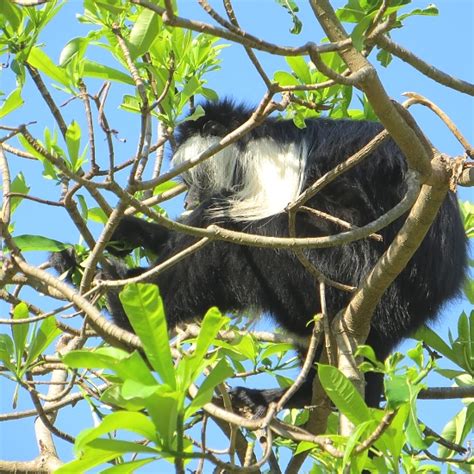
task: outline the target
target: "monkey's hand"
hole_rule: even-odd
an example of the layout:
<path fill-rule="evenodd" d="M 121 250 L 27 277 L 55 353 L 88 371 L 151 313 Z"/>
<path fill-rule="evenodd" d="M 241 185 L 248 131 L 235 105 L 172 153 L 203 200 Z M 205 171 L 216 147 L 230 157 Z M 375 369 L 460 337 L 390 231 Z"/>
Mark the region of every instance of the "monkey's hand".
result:
<path fill-rule="evenodd" d="M 170 231 L 158 224 L 148 222 L 144 220 L 131 216 L 125 216 L 120 222 L 113 234 L 107 247 L 110 253 L 116 256 L 121 257 L 125 256 L 131 252 L 134 248 L 143 248 L 152 252 L 158 254 L 161 248 L 166 242 L 170 235 Z"/>

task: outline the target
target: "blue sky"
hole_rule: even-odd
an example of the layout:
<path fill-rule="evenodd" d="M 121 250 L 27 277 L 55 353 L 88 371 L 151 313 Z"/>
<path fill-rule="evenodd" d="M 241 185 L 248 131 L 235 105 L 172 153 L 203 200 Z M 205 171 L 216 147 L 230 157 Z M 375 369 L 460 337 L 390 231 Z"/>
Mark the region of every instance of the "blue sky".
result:
<path fill-rule="evenodd" d="M 474 81 L 474 6 L 472 0 L 442 0 L 436 3 L 440 11 L 439 17 L 415 17 L 407 20 L 405 28 L 393 31 L 392 38 L 432 64 L 453 75 L 470 81 Z M 442 86 L 425 77 L 396 58 L 387 70 L 378 66 L 381 79 L 390 96 L 396 100 L 403 101 L 402 93 L 413 90 L 424 95 L 441 107 L 455 122 L 470 142 L 474 143 L 474 102 L 472 98 Z M 239 0 L 234 2 L 237 16 L 244 29 L 268 40 L 282 44 L 297 45 L 310 40 L 317 42 L 324 37 L 305 1 L 299 1 L 304 28 L 299 36 L 289 34 L 291 23 L 289 15 L 272 0 Z M 242 47 L 234 45 L 222 50 L 222 70 L 208 75 L 209 86 L 223 96 L 230 96 L 250 104 L 258 103 L 266 88 L 251 65 Z M 77 242 L 78 237 L 72 225 L 65 220 L 65 212 L 54 209 L 43 211 L 43 207 L 31 204 L 21 206 L 15 217 L 17 234 L 28 233 L 45 235 L 52 238 Z M 32 419 L 0 424 L 0 459 L 33 459 L 37 454 L 34 437 Z M 83 35 L 88 29 L 75 20 L 75 13 L 82 12 L 82 1 L 69 1 L 42 37 L 48 53 L 56 60 L 64 44 L 71 38 Z M 113 112 L 118 106 L 123 91 L 115 88 L 108 103 L 109 116 L 123 143 L 115 142 L 116 151 L 121 157 L 130 156 L 134 151 L 138 134 L 138 121 L 134 124 L 129 115 L 121 111 Z M 412 112 L 429 138 L 441 151 L 454 156 L 463 152 L 461 148 L 446 128 L 431 112 L 421 107 L 412 107 Z M 25 90 L 25 99 L 29 105 L 7 119 L 5 124 L 14 125 L 26 120 L 38 120 L 38 124 L 32 130 L 41 135 L 44 125 L 52 126 L 53 122 L 41 101 L 33 94 L 33 89 L 28 86 Z M 57 198 L 58 190 L 54 185 L 39 178 L 41 174 L 38 165 L 10 157 L 13 176 L 21 169 L 25 172 L 34 195 Z M 454 401 L 438 403 L 428 401 L 420 404 L 420 417 L 440 431 L 451 415 L 460 409 L 461 403 Z M 469 303 L 459 302 L 447 307 L 435 328 L 442 336 L 446 335 L 449 327 L 455 328 L 457 317 L 462 309 L 470 311 Z M 77 428 L 91 424 L 88 409 L 81 411 L 68 411 L 60 416 L 59 426 L 77 433 Z M 194 0 L 178 1 L 181 16 L 202 19 L 206 18 Z M 0 412 L 11 411 L 12 385 L 0 379 Z M 283 58 L 258 54 L 270 77 L 278 69 L 287 69 Z M 14 86 L 12 73 L 6 68 L 0 78 L 0 89 L 7 94 Z M 71 457 L 70 445 L 58 441 L 59 451 L 64 460 Z M 467 189 L 460 189 L 461 199 L 474 201 L 473 191 Z M 76 109 L 74 104 L 64 108 L 65 117 L 74 117 Z M 428 1 L 414 1 L 410 8 L 427 7 Z M 34 262 L 44 261 L 44 255 L 29 254 Z M 65 99 L 64 95 L 56 91 L 55 96 L 60 104 Z M 172 215 L 180 211 L 175 205 L 168 209 Z M 100 50 L 93 53 L 99 61 L 104 56 Z M 25 404 L 20 409 L 29 408 L 26 398 L 21 398 Z M 8 308 L 1 304 L 3 318 Z M 341 6 L 344 2 L 332 2 L 334 6 Z M 441 382 L 435 378 L 430 383 L 434 385 Z M 220 8 L 220 2 L 214 1 L 213 5 Z"/>

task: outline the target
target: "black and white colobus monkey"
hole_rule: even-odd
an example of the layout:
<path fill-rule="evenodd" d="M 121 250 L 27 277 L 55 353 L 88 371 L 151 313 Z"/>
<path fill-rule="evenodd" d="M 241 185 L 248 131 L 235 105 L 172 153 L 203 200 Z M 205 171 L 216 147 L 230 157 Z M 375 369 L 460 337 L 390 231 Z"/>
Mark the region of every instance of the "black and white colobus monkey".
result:
<path fill-rule="evenodd" d="M 240 140 L 184 174 L 183 179 L 189 188 L 188 200 L 197 205 L 183 222 L 203 228 L 215 222 L 230 229 L 268 236 L 288 237 L 288 218 L 285 209 L 308 185 L 368 143 L 382 129 L 379 124 L 363 121 L 318 119 L 308 120 L 304 129 L 298 129 L 291 121 L 268 118 Z M 269 313 L 284 331 L 305 338 L 310 335 L 309 320 L 320 311 L 320 303 L 314 280 L 291 250 L 265 249 L 214 241 L 151 280 L 159 286 L 170 326 L 202 317 L 210 306 L 216 305 L 223 311 Z M 373 347 L 379 359 L 384 360 L 398 343 L 424 323 L 434 319 L 444 303 L 458 295 L 466 271 L 467 243 L 455 194 L 450 191 L 426 237 L 408 265 L 387 290 L 376 308 L 367 343 Z M 389 138 L 360 164 L 338 178 L 309 201 L 307 205 L 359 226 L 369 223 L 396 205 L 405 195 L 407 166 L 399 148 Z M 305 250 L 306 257 L 329 278 L 357 287 L 391 242 L 403 223 L 402 218 L 380 231 L 384 242 L 365 239 L 332 248 Z M 178 165 L 194 157 L 247 120 L 251 110 L 226 100 L 204 104 L 205 115 L 194 121 L 186 121 L 179 127 L 173 165 Z M 188 235 L 170 232 L 158 225 L 130 217 L 123 220 L 112 238 L 131 247 L 144 247 L 156 253 L 160 263 L 196 240 Z M 329 221 L 301 212 L 297 218 L 297 236 L 324 236 L 340 232 L 341 228 Z M 235 389 L 233 396 L 259 412 L 282 394 L 282 390 Z M 327 285 L 326 296 L 329 315 L 334 315 L 349 302 L 350 294 Z M 378 404 L 382 389 L 381 380 L 369 375 L 367 382 L 367 402 L 374 407 Z M 290 402 L 289 406 L 302 406 L 311 400 L 311 379 L 307 381 Z M 130 328 L 116 295 L 110 297 L 112 317 L 117 324 Z M 118 276 L 136 275 L 146 269 L 131 269 Z"/>

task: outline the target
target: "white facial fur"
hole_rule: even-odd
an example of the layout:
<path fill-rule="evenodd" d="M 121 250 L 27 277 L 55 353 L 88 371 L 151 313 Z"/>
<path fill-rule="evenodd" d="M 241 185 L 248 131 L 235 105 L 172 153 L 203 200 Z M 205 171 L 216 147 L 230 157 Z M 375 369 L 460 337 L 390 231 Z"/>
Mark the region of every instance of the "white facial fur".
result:
<path fill-rule="evenodd" d="M 194 185 L 205 186 L 207 195 L 215 194 L 224 191 L 234 191 L 230 199 L 226 200 L 225 206 L 215 207 L 212 211 L 214 217 L 228 215 L 238 221 L 258 220 L 281 212 L 300 194 L 303 183 L 305 160 L 305 153 L 301 146 L 294 144 L 280 144 L 271 139 L 263 138 L 249 142 L 242 151 L 234 143 L 185 173 L 186 180 Z M 172 161 L 174 167 L 194 158 L 218 141 L 219 137 L 209 137 L 193 136 L 184 142 L 179 148 Z M 238 160 L 243 176 L 242 180 L 243 186 L 236 190 L 232 190 L 232 183 Z"/>

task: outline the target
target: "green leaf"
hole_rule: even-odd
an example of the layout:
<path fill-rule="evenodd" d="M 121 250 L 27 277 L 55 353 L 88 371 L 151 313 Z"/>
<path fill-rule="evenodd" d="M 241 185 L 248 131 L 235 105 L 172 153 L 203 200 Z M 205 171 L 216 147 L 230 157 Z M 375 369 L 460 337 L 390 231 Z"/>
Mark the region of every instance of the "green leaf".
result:
<path fill-rule="evenodd" d="M 24 102 L 21 96 L 22 88 L 17 88 L 9 94 L 5 100 L 0 108 L 0 118 L 2 118 L 23 105 Z"/>
<path fill-rule="evenodd" d="M 237 352 L 246 358 L 250 360 L 255 363 L 257 360 L 257 350 L 254 338 L 249 334 L 245 334 L 236 344 L 232 344 L 231 349 L 236 352 Z"/>
<path fill-rule="evenodd" d="M 140 104 L 137 98 L 136 97 L 131 95 L 125 94 L 122 99 L 122 104 L 121 102 L 120 108 L 121 108 L 126 111 L 136 113 L 140 113 Z"/>
<path fill-rule="evenodd" d="M 126 430 L 137 434 L 152 442 L 157 442 L 155 426 L 145 415 L 135 412 L 120 411 L 107 415 L 97 427 L 85 430 L 80 433 L 76 439 L 75 448 L 76 452 L 81 451 L 94 440 L 103 435 L 118 430 Z M 96 446 L 100 449 L 106 449 L 108 448 Z M 153 450 L 151 452 L 157 452 Z"/>
<path fill-rule="evenodd" d="M 370 420 L 359 424 L 349 438 L 345 447 L 344 455 L 343 460 L 343 464 L 345 465 L 349 462 L 351 455 L 364 433 L 370 429 L 373 430 L 377 426 L 373 420 Z"/>
<path fill-rule="evenodd" d="M 380 49 L 377 54 L 376 58 L 380 63 L 383 67 L 387 67 L 391 62 L 393 58 L 393 55 L 389 52 L 382 49 Z"/>
<path fill-rule="evenodd" d="M 294 350 L 294 345 L 287 343 L 273 343 L 268 346 L 268 347 L 264 349 L 260 355 L 261 360 L 268 358 L 275 354 L 284 354 L 292 350 Z"/>
<path fill-rule="evenodd" d="M 17 364 L 17 369 L 19 369 L 21 364 L 22 356 L 23 356 L 26 344 L 26 340 L 29 330 L 29 324 L 21 323 L 23 324 L 13 324 L 11 327 L 13 339 L 15 347 L 15 352 Z M 28 307 L 25 302 L 21 302 L 15 306 L 13 312 L 13 320 L 23 319 L 27 319 L 29 316 L 29 311 Z"/>
<path fill-rule="evenodd" d="M 294 85 L 298 85 L 299 83 L 297 79 L 291 74 L 285 71 L 278 71 L 274 73 L 274 81 L 280 85 L 281 86 Z"/>
<path fill-rule="evenodd" d="M 42 164 L 44 169 L 43 174 L 46 177 L 50 179 L 58 179 L 58 176 L 53 165 L 47 160 L 30 145 L 22 135 L 17 135 L 18 140 L 27 152 L 28 152 L 37 158 Z"/>
<path fill-rule="evenodd" d="M 406 439 L 403 427 L 404 426 L 410 411 L 409 403 L 404 405 L 400 406 L 394 418 L 379 442 L 375 443 L 378 448 L 382 448 L 380 442 L 384 444 L 382 446 L 386 448 L 395 461 L 400 457 L 402 450 L 406 443 Z"/>
<path fill-rule="evenodd" d="M 201 82 L 196 76 L 192 76 L 185 84 L 182 90 L 179 104 L 179 108 L 183 107 L 187 103 L 190 98 L 198 92 L 201 86 Z"/>
<path fill-rule="evenodd" d="M 101 470 L 101 474 L 132 474 L 136 472 L 146 472 L 145 470 L 139 471 L 137 470 L 155 460 L 154 458 L 146 458 L 146 459 L 130 461 L 131 462 L 124 462 L 108 468 Z"/>
<path fill-rule="evenodd" d="M 421 9 L 419 8 L 415 9 L 408 13 L 400 15 L 398 18 L 398 21 L 402 21 L 408 17 L 417 15 L 418 16 L 437 16 L 439 13 L 439 11 L 435 4 L 430 4 L 425 8 Z"/>
<path fill-rule="evenodd" d="M 430 443 L 426 442 L 423 435 L 423 431 L 418 420 L 416 409 L 416 396 L 413 391 L 412 396 L 410 403 L 410 410 L 406 426 L 406 434 L 408 442 L 410 443 L 412 447 L 418 450 L 424 450 L 428 448 Z"/>
<path fill-rule="evenodd" d="M 120 294 L 120 299 L 131 324 L 135 332 L 142 341 L 147 359 L 160 377 L 162 381 L 175 389 L 176 383 L 169 342 L 167 325 L 162 300 L 157 286 L 150 284 L 128 284 Z"/>
<path fill-rule="evenodd" d="M 63 357 L 63 362 L 72 368 L 101 369 L 113 369 L 115 364 L 130 356 L 128 353 L 121 349 L 110 347 L 102 347 L 93 351 L 87 350 L 76 350 L 66 353 Z"/>
<path fill-rule="evenodd" d="M 38 235 L 31 235 L 25 234 L 23 235 L 15 236 L 14 241 L 19 248 L 24 252 L 29 251 L 45 251 L 56 252 L 64 250 L 71 247 L 71 244 L 65 244 L 61 242 L 42 236 Z"/>
<path fill-rule="evenodd" d="M 5 334 L 0 334 L 0 359 L 11 372 L 15 372 L 15 368 L 12 362 L 13 357 L 14 359 L 14 344 L 12 340 L 9 335 Z"/>
<path fill-rule="evenodd" d="M 359 345 L 357 349 L 355 355 L 355 356 L 359 357 L 357 356 L 363 357 L 371 362 L 375 365 L 381 365 L 381 363 L 378 359 L 372 347 L 367 345 Z"/>
<path fill-rule="evenodd" d="M 234 371 L 227 361 L 223 357 L 207 376 L 201 385 L 195 397 L 186 409 L 185 415 L 185 419 L 187 419 L 204 405 L 211 401 L 214 390 L 217 385 L 223 382 L 228 378 L 233 375 Z"/>
<path fill-rule="evenodd" d="M 193 113 L 187 116 L 181 120 L 180 119 L 179 124 L 189 121 L 193 121 L 205 115 L 205 111 L 201 105 L 197 105 Z"/>
<path fill-rule="evenodd" d="M 463 288 L 465 296 L 466 296 L 471 304 L 471 305 L 474 304 L 474 279 L 468 278 L 467 277 L 464 283 L 464 288 Z"/>
<path fill-rule="evenodd" d="M 101 79 L 109 81 L 114 81 L 131 85 L 134 85 L 133 79 L 126 74 L 118 70 L 104 65 L 88 59 L 83 59 L 83 71 L 84 77 L 89 77 Z"/>
<path fill-rule="evenodd" d="M 388 408 L 395 409 L 404 404 L 409 402 L 410 398 L 410 388 L 408 382 L 407 377 L 403 375 L 390 375 L 384 379 L 385 395 L 387 402 Z"/>
<path fill-rule="evenodd" d="M 81 194 L 77 194 L 77 198 L 79 203 L 79 207 L 81 216 L 85 221 L 87 221 L 89 216 L 89 211 L 85 197 Z"/>
<path fill-rule="evenodd" d="M 443 369 L 439 369 L 439 368 L 435 371 L 444 377 L 452 380 L 466 373 L 465 372 L 464 370 Z"/>
<path fill-rule="evenodd" d="M 229 318 L 224 317 L 216 307 L 213 307 L 208 310 L 202 321 L 194 352 L 191 357 L 188 358 L 189 367 L 191 371 L 191 379 L 189 383 L 193 381 L 198 374 L 194 373 L 205 357 L 211 344 L 213 343 L 218 333 L 223 326 L 229 322 Z"/>
<path fill-rule="evenodd" d="M 20 172 L 15 178 L 12 182 L 10 188 L 11 192 L 24 194 L 28 194 L 30 187 L 26 183 L 24 175 Z M 12 197 L 10 201 L 10 206 L 11 208 L 10 211 L 12 215 L 23 199 L 22 197 Z"/>
<path fill-rule="evenodd" d="M 152 385 L 146 385 L 139 381 L 131 379 L 126 379 L 123 385 L 121 393 L 125 400 L 136 400 L 138 399 L 145 400 L 156 394 L 161 396 L 166 397 L 176 398 L 176 392 L 171 389 L 168 385 L 164 384 L 160 384 L 156 383 Z"/>
<path fill-rule="evenodd" d="M 297 15 L 299 11 L 299 7 L 294 0 L 276 0 L 278 4 L 279 4 L 288 11 L 292 19 L 293 25 L 291 29 L 290 28 L 290 33 L 295 34 L 299 34 L 301 31 L 303 26 L 301 21 Z"/>
<path fill-rule="evenodd" d="M 64 68 L 73 58 L 77 56 L 82 57 L 87 47 L 88 43 L 87 39 L 82 37 L 77 37 L 72 39 L 65 45 L 60 54 L 59 61 L 59 65 Z"/>
<path fill-rule="evenodd" d="M 49 77 L 55 81 L 65 86 L 69 86 L 70 82 L 67 72 L 63 69 L 55 65 L 51 59 L 47 55 L 44 51 L 37 47 L 33 47 L 30 52 L 28 59 L 28 63 L 40 71 L 44 73 Z"/>
<path fill-rule="evenodd" d="M 337 9 L 336 14 L 340 21 L 343 22 L 357 23 L 364 17 L 366 13 L 364 9 L 362 9 L 360 5 L 358 0 L 349 0 L 345 6 L 341 8 Z"/>
<path fill-rule="evenodd" d="M 342 413 L 352 422 L 357 425 L 366 421 L 371 420 L 371 416 L 370 411 L 363 399 L 353 385 L 341 371 L 335 367 L 318 363 L 318 375 L 324 389 L 331 400 L 339 410 Z"/>
<path fill-rule="evenodd" d="M 45 351 L 54 340 L 62 332 L 57 327 L 54 317 L 49 317 L 44 319 L 39 327 L 33 335 L 29 348 L 26 364 L 27 367 L 36 361 L 41 354 Z"/>
<path fill-rule="evenodd" d="M 89 443 L 92 448 L 104 450 L 109 450 L 115 453 L 125 454 L 128 453 L 141 453 L 152 454 L 158 457 L 159 453 L 157 450 L 145 445 L 128 441 L 119 440 L 115 439 L 107 439 L 97 438 Z"/>
<path fill-rule="evenodd" d="M 417 330 L 413 337 L 418 340 L 422 341 L 429 345 L 431 348 L 440 353 L 452 361 L 456 363 L 456 356 L 454 352 L 439 336 L 439 335 L 429 328 L 424 326 Z"/>
<path fill-rule="evenodd" d="M 204 87 L 201 87 L 201 93 L 207 100 L 212 101 L 218 101 L 219 98 L 217 92 L 212 89 Z"/>
<path fill-rule="evenodd" d="M 99 348 L 93 352 L 86 350 L 82 350 L 72 351 L 63 357 L 64 362 L 69 366 L 73 368 L 104 369 L 108 369 L 113 371 L 124 381 L 130 379 L 149 385 L 155 385 L 156 381 L 148 367 L 138 352 L 134 352 L 131 354 L 119 349 L 118 348 Z"/>
<path fill-rule="evenodd" d="M 114 452 L 88 447 L 86 451 L 80 454 L 80 458 L 63 465 L 54 471 L 57 474 L 84 473 L 95 467 L 108 462 L 120 456 L 121 452 Z"/>
<path fill-rule="evenodd" d="M 308 64 L 305 59 L 301 56 L 296 56 L 292 57 L 286 57 L 286 62 L 288 63 L 292 70 L 300 81 L 305 84 L 309 84 L 312 83 L 312 79 L 310 71 Z"/>
<path fill-rule="evenodd" d="M 372 21 L 374 15 L 368 15 L 361 19 L 356 25 L 351 33 L 351 36 L 354 47 L 359 51 L 363 50 L 366 29 L 371 25 Z"/>
<path fill-rule="evenodd" d="M 174 188 L 180 184 L 176 181 L 170 180 L 167 181 L 159 185 L 153 189 L 153 195 L 158 195 L 170 190 Z"/>
<path fill-rule="evenodd" d="M 129 41 L 132 46 L 133 56 L 135 58 L 142 55 L 150 50 L 152 43 L 157 39 L 160 27 L 160 17 L 152 11 L 148 9 L 143 9 L 138 16 L 130 33 Z"/>
<path fill-rule="evenodd" d="M 77 165 L 79 157 L 79 153 L 81 136 L 81 130 L 79 125 L 76 121 L 72 121 L 68 127 L 66 133 L 66 142 L 70 160 L 74 171 L 77 171 Z"/>
<path fill-rule="evenodd" d="M 441 434 L 442 438 L 454 443 L 462 444 L 465 438 L 470 431 L 472 432 L 472 426 L 474 411 L 474 404 L 472 404 L 468 407 L 466 407 L 459 411 L 446 425 L 443 429 Z M 437 455 L 446 458 L 453 454 L 454 452 L 443 446 L 439 446 Z"/>
<path fill-rule="evenodd" d="M 100 223 L 105 225 L 108 219 L 108 217 L 102 209 L 98 207 L 93 207 L 95 208 L 89 208 L 88 211 L 88 219 L 89 219 L 94 222 Z"/>
<path fill-rule="evenodd" d="M 22 22 L 23 15 L 22 8 L 16 5 L 12 2 L 7 1 L 2 3 L 2 14 L 5 18 L 11 25 L 13 31 L 18 31 Z"/>

